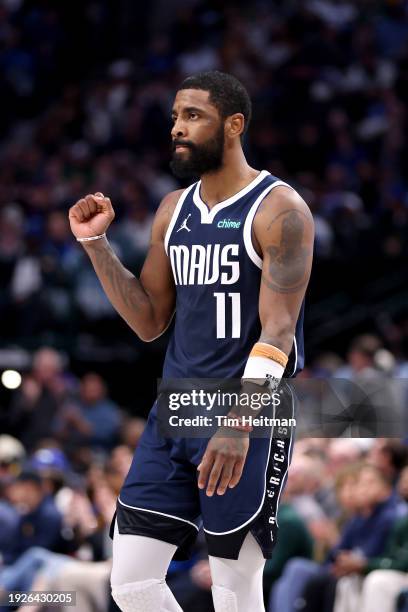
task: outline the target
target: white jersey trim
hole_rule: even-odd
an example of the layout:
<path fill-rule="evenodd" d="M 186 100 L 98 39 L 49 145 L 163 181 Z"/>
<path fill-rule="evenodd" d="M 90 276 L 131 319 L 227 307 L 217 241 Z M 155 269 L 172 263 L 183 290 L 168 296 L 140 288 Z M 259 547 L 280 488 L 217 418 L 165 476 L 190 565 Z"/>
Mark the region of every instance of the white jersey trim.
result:
<path fill-rule="evenodd" d="M 168 255 L 168 245 L 170 238 L 171 234 L 173 230 L 179 215 L 183 204 L 188 194 L 192 189 L 196 185 L 194 183 L 184 190 L 179 199 L 173 212 L 173 214 L 166 232 L 164 240 L 164 245 L 166 254 Z"/>
<path fill-rule="evenodd" d="M 121 498 L 118 498 L 118 502 L 123 506 L 128 508 L 145 512 L 149 512 L 155 514 L 156 514 L 181 521 L 186 523 L 194 527 L 199 531 L 199 527 L 192 522 L 189 521 L 173 515 L 168 514 L 161 512 L 150 510 L 144 508 L 136 507 L 126 504 L 119 499 Z"/>
<path fill-rule="evenodd" d="M 293 189 L 291 186 L 283 181 L 278 180 L 263 191 L 251 207 L 247 215 L 244 225 L 243 235 L 245 248 L 249 257 L 258 268 L 262 269 L 262 259 L 255 250 L 252 240 L 252 226 L 255 215 L 260 204 L 269 192 L 276 187 L 283 186 Z"/>
<path fill-rule="evenodd" d="M 298 356 L 297 344 L 296 340 L 296 336 L 294 336 L 294 348 L 295 354 L 294 367 L 292 372 L 291 375 L 292 377 L 295 373 L 297 368 Z"/>
<path fill-rule="evenodd" d="M 263 507 L 265 499 L 267 486 L 267 473 L 269 464 L 271 448 L 274 430 L 274 426 L 273 425 L 269 444 L 268 457 L 266 462 L 264 480 L 264 490 L 261 502 L 257 510 L 249 519 L 239 526 L 231 530 L 223 532 L 216 532 L 210 531 L 204 528 L 205 532 L 211 535 L 227 535 L 238 531 L 247 525 L 254 520 L 261 511 Z M 292 443 L 294 436 L 294 434 L 292 430 L 290 441 L 289 449 L 288 454 L 288 467 L 282 479 L 280 484 L 278 497 L 276 505 L 276 515 L 277 515 L 279 500 L 283 487 L 284 480 L 289 468 L 289 460 Z M 294 415 L 294 407 L 293 392 L 292 395 L 292 419 Z M 275 408 L 274 410 L 274 419 L 275 417 Z"/>
<path fill-rule="evenodd" d="M 207 206 L 203 201 L 200 194 L 201 181 L 197 182 L 193 195 L 193 199 L 194 203 L 200 211 L 202 224 L 211 224 L 217 213 L 246 195 L 263 180 L 267 176 L 271 174 L 267 171 L 263 169 L 247 186 L 229 198 L 218 203 L 210 209 Z"/>

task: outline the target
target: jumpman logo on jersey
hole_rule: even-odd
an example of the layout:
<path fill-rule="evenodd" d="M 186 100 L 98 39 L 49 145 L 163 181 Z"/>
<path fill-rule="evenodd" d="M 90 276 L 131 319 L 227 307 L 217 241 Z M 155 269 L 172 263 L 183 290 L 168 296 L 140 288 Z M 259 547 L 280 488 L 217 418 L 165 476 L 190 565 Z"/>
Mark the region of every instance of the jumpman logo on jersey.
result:
<path fill-rule="evenodd" d="M 191 216 L 191 212 L 185 219 L 179 228 L 177 229 L 176 233 L 183 229 L 187 230 L 189 233 L 191 230 L 191 229 L 187 227 L 187 222 L 190 216 Z"/>

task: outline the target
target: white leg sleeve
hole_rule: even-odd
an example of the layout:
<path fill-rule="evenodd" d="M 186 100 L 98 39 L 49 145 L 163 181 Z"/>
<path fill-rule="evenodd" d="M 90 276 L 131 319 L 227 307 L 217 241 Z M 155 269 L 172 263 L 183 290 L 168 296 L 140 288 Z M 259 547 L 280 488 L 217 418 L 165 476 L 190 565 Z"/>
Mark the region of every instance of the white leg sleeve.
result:
<path fill-rule="evenodd" d="M 140 581 L 122 584 L 118 586 L 112 587 L 112 596 L 118 606 L 122 612 L 147 612 L 162 611 L 165 597 L 165 592 L 168 587 L 163 580 L 153 579 Z"/>
<path fill-rule="evenodd" d="M 166 542 L 143 536 L 119 534 L 116 523 L 113 541 L 113 560 L 111 578 L 112 596 L 122 612 L 183 612 L 165 582 L 165 578 L 168 567 L 177 547 Z"/>
<path fill-rule="evenodd" d="M 238 607 L 237 597 L 235 593 L 229 589 L 214 585 L 212 587 L 212 594 L 215 612 L 238 612 L 239 608 Z"/>
<path fill-rule="evenodd" d="M 248 532 L 237 560 L 232 560 L 209 556 L 209 559 L 213 584 L 212 590 L 215 612 L 265 612 L 263 600 L 263 587 L 262 580 L 265 561 L 260 548 L 252 534 Z"/>

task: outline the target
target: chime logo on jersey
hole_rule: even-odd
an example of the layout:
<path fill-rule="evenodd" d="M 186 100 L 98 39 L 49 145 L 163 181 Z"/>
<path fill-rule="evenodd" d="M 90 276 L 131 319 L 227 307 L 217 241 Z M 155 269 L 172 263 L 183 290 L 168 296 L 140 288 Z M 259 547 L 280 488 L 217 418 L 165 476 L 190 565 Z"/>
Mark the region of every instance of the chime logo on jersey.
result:
<path fill-rule="evenodd" d="M 241 221 L 234 220 L 228 219 L 221 219 L 217 224 L 217 228 L 222 229 L 238 229 L 241 225 Z"/>
<path fill-rule="evenodd" d="M 207 246 L 192 244 L 191 248 L 185 245 L 171 245 L 169 251 L 171 264 L 176 285 L 208 285 L 218 283 L 225 285 L 231 285 L 237 282 L 240 276 L 239 255 L 239 244 L 233 244 L 222 245 L 218 244 L 208 244 Z"/>

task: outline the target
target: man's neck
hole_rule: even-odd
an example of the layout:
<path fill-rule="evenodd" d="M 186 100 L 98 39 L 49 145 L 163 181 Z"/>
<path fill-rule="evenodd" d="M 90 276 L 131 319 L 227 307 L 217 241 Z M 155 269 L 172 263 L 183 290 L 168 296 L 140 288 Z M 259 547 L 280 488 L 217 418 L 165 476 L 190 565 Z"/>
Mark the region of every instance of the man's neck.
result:
<path fill-rule="evenodd" d="M 247 163 L 243 153 L 235 155 L 233 159 L 226 157 L 222 168 L 216 172 L 202 175 L 201 180 L 201 197 L 206 204 L 210 208 L 234 195 L 244 188 L 259 175 L 259 171 L 254 169 Z"/>

